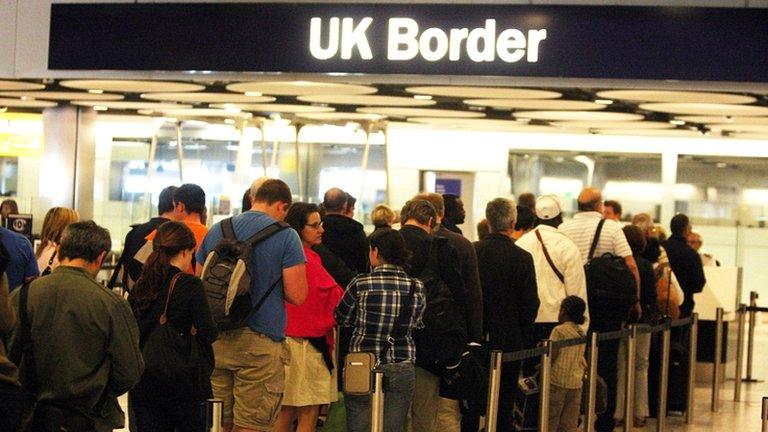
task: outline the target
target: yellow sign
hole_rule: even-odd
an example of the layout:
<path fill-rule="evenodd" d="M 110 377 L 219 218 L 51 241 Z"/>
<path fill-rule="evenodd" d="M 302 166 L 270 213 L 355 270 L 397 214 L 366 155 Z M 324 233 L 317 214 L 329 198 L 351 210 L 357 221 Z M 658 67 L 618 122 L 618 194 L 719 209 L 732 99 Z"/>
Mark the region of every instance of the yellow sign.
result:
<path fill-rule="evenodd" d="M 43 138 L 42 134 L 0 133 L 0 156 L 31 157 L 41 157 L 43 149 Z"/>

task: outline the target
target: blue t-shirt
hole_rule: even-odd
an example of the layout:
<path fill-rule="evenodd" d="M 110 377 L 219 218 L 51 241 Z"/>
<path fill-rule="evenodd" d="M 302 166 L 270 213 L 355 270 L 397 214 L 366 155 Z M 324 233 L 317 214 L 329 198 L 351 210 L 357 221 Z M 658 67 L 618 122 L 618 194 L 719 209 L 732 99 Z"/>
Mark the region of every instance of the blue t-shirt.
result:
<path fill-rule="evenodd" d="M 255 270 L 251 295 L 254 306 L 260 300 L 272 284 L 279 279 L 278 284 L 259 310 L 252 318 L 249 326 L 252 330 L 266 335 L 277 342 L 285 339 L 286 316 L 282 278 L 282 269 L 289 268 L 306 262 L 300 238 L 294 229 L 284 229 L 256 246 L 254 252 L 252 265 Z M 233 226 L 236 237 L 240 240 L 245 240 L 276 221 L 262 212 L 248 211 L 240 215 L 233 217 Z M 223 234 L 220 223 L 216 223 L 209 231 L 196 254 L 197 263 L 204 263 L 207 256 L 223 238 Z"/>
<path fill-rule="evenodd" d="M 36 259 L 32 250 L 32 245 L 26 237 L 5 228 L 0 227 L 0 239 L 10 255 L 10 261 L 6 269 L 10 289 L 12 290 L 21 285 L 26 278 L 39 276 L 39 271 Z"/>

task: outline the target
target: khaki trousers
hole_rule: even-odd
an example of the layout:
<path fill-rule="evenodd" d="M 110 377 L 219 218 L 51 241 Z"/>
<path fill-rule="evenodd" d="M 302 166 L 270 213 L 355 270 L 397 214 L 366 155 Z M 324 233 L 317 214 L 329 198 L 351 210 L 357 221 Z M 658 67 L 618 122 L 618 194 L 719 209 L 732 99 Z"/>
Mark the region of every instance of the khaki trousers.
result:
<path fill-rule="evenodd" d="M 414 432 L 460 432 L 461 426 L 461 416 L 458 401 L 439 397 L 439 378 L 433 374 L 419 367 L 415 367 L 415 389 L 411 409 L 411 421 L 409 431 Z"/>

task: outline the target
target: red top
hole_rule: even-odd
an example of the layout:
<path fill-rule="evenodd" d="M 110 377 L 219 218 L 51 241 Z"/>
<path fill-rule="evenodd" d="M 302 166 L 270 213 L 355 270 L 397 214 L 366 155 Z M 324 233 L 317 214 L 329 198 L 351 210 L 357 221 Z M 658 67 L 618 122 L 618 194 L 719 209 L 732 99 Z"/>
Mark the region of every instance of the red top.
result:
<path fill-rule="evenodd" d="M 343 290 L 335 281 L 322 265 L 321 257 L 310 248 L 303 246 L 306 259 L 306 269 L 308 288 L 308 292 L 305 302 L 299 306 L 286 303 L 287 322 L 285 334 L 289 337 L 319 337 L 326 336 L 331 347 L 333 343 L 332 331 L 335 325 L 334 311 L 343 295 Z"/>

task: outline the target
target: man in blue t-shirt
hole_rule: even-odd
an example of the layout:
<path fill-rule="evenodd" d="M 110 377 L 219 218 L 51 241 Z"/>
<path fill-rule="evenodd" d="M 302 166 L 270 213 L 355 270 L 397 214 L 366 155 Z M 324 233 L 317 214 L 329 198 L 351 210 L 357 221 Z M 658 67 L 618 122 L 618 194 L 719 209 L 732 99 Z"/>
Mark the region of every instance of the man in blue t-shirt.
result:
<path fill-rule="evenodd" d="M 32 245 L 26 237 L 5 228 L 0 227 L 0 241 L 7 252 L 9 261 L 5 270 L 8 278 L 9 287 L 11 291 L 26 282 L 40 275 L 36 259 L 32 249 Z"/>
<path fill-rule="evenodd" d="M 284 302 L 299 305 L 306 299 L 307 285 L 304 254 L 299 236 L 293 229 L 284 229 L 255 246 L 252 268 L 257 269 L 253 277 L 252 296 L 254 303 L 259 301 L 273 284 L 278 284 L 256 314 L 252 317 L 248 327 L 220 333 L 219 338 L 214 344 L 215 368 L 211 377 L 214 397 L 224 401 L 224 429 L 230 431 L 233 425 L 240 431 L 268 432 L 272 430 L 280 407 L 284 386 L 283 341 L 285 337 L 286 316 Z M 291 190 L 282 180 L 270 179 L 251 191 L 252 209 L 232 219 L 235 236 L 241 240 L 247 239 L 272 223 L 283 220 L 292 201 Z M 220 224 L 216 224 L 210 230 L 196 253 L 199 272 L 208 254 L 224 238 Z"/>

